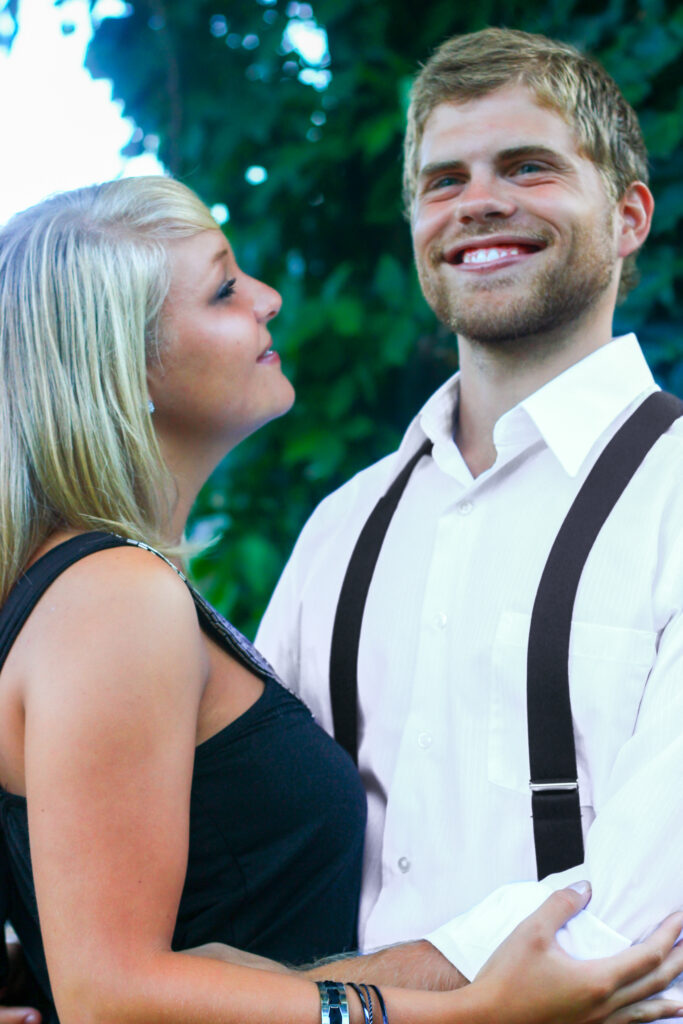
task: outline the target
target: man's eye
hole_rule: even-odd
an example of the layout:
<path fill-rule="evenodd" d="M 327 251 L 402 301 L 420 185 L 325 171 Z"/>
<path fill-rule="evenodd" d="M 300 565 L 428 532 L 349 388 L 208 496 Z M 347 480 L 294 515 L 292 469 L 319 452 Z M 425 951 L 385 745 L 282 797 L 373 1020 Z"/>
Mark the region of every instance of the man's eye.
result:
<path fill-rule="evenodd" d="M 428 187 L 428 191 L 432 191 L 457 186 L 461 183 L 460 179 L 453 175 L 444 175 L 432 181 Z"/>
<path fill-rule="evenodd" d="M 224 282 L 218 290 L 215 296 L 216 300 L 222 300 L 228 298 L 234 293 L 235 289 L 236 278 L 233 278 Z"/>
<path fill-rule="evenodd" d="M 519 174 L 528 174 L 539 173 L 545 169 L 541 164 L 534 161 L 526 161 L 516 167 L 514 173 Z"/>

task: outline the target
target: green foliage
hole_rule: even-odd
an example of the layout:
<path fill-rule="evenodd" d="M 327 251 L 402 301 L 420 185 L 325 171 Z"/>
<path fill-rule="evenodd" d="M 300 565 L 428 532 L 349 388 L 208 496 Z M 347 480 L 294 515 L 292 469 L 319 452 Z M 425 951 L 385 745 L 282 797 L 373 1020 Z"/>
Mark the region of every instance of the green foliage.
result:
<path fill-rule="evenodd" d="M 415 69 L 444 37 L 493 24 L 518 27 L 569 40 L 592 53 L 607 66 L 639 111 L 652 156 L 652 185 L 659 202 L 652 238 L 640 260 L 642 284 L 618 313 L 617 329 L 638 329 L 660 381 L 683 392 L 680 286 L 683 270 L 679 240 L 683 213 L 683 91 L 679 70 L 683 45 L 683 7 L 668 0 L 607 0 L 601 9 L 590 0 L 483 0 L 473 6 L 449 0 L 314 0 L 314 14 L 328 32 L 332 80 L 321 92 L 297 79 L 307 62 L 295 52 L 283 52 L 282 36 L 296 7 L 282 0 L 152 0 L 130 0 L 130 17 L 101 21 L 87 56 L 92 74 L 113 78 L 115 95 L 145 135 L 159 136 L 161 160 L 211 204 L 226 203 L 232 216 L 226 230 L 245 269 L 278 287 L 285 303 L 272 328 L 276 343 L 299 395 L 295 410 L 245 443 L 221 465 L 201 494 L 191 522 L 199 535 L 217 534 L 217 543 L 193 561 L 192 572 L 209 598 L 250 633 L 297 533 L 316 501 L 354 472 L 391 449 L 424 399 L 456 366 L 453 342 L 424 305 L 413 270 L 409 234 L 400 209 L 400 151 L 407 92 Z M 243 176 L 252 164 L 267 168 L 268 181 L 252 187 Z M 145 144 L 135 136 L 130 150 Z"/>

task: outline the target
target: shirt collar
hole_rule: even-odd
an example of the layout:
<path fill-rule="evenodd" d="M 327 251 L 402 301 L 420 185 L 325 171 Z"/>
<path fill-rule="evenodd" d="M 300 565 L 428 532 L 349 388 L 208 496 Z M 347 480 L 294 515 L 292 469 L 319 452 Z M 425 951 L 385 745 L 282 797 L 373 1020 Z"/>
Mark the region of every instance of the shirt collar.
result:
<path fill-rule="evenodd" d="M 523 411 L 569 475 L 575 476 L 591 450 L 609 426 L 646 390 L 656 385 L 634 334 L 630 334 L 613 340 L 572 366 L 522 401 L 518 406 L 501 417 L 494 430 L 494 442 L 498 443 L 499 431 L 502 440 L 511 421 Z"/>
<path fill-rule="evenodd" d="M 607 428 L 639 395 L 656 386 L 634 333 L 613 340 L 572 366 L 529 396 L 500 418 L 494 427 L 494 442 L 498 449 L 511 445 L 523 447 L 542 438 L 569 476 L 575 476 L 592 448 Z M 456 373 L 435 392 L 409 426 L 399 450 L 399 464 L 403 465 L 427 437 L 434 443 L 435 453 L 453 453 L 454 444 L 452 434 L 454 412 L 457 407 L 460 373 Z"/>

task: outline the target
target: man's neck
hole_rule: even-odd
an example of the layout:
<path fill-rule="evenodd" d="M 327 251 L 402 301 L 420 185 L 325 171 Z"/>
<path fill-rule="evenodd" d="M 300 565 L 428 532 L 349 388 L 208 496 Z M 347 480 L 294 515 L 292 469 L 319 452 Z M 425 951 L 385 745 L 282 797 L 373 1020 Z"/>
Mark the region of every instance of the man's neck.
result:
<path fill-rule="evenodd" d="M 599 330 L 588 330 L 566 340 L 548 339 L 547 345 L 538 342 L 522 346 L 514 341 L 508 346 L 487 347 L 459 336 L 460 380 L 458 414 L 454 435 L 456 443 L 472 475 L 476 477 L 494 464 L 496 456 L 493 434 L 495 425 L 501 416 L 560 374 L 611 340 L 611 322 Z"/>

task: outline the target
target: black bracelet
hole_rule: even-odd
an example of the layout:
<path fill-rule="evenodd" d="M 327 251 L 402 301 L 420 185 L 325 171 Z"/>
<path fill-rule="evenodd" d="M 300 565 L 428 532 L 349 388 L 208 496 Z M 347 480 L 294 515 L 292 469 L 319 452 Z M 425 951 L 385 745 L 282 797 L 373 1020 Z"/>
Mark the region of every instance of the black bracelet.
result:
<path fill-rule="evenodd" d="M 353 989 L 360 1001 L 363 1014 L 364 1024 L 373 1024 L 372 1009 L 372 1004 L 370 998 L 369 1007 L 365 996 L 360 986 L 352 982 L 348 982 L 349 987 Z M 367 990 L 367 986 L 362 987 Z"/>
<path fill-rule="evenodd" d="M 385 1002 L 379 988 L 375 985 L 368 986 L 374 991 L 378 999 L 378 1000 L 382 1014 L 382 1018 L 383 1024 L 388 1024 L 388 1019 Z"/>
<path fill-rule="evenodd" d="M 372 995 L 369 988 L 367 984 L 363 984 L 362 986 L 366 994 L 369 1011 L 369 1024 L 373 1024 L 373 1010 Z"/>

